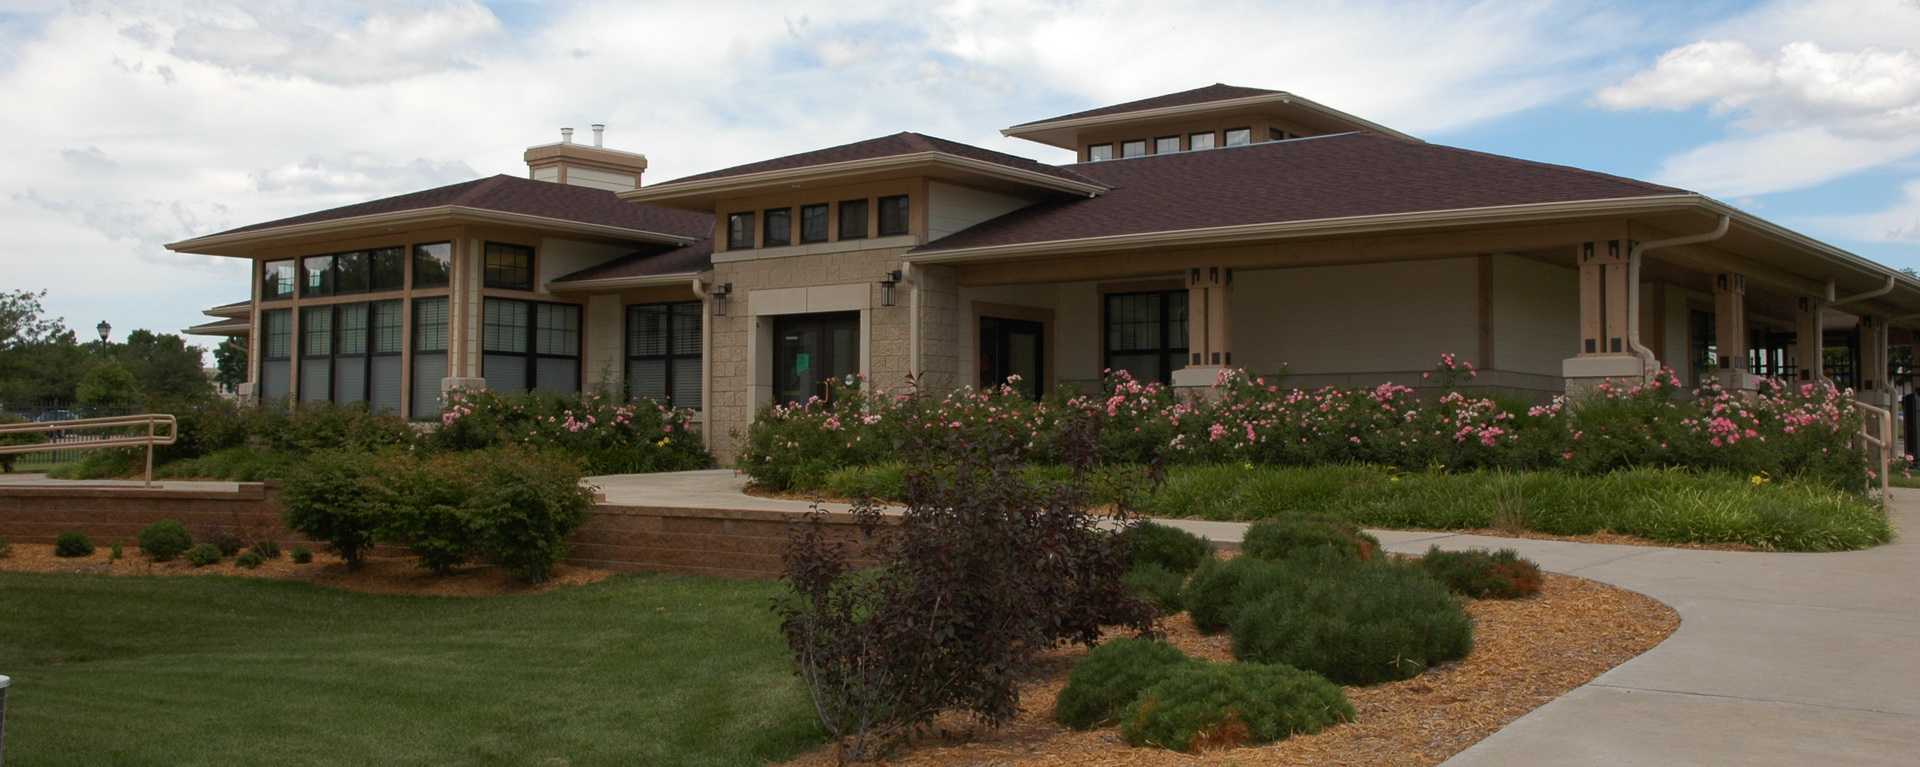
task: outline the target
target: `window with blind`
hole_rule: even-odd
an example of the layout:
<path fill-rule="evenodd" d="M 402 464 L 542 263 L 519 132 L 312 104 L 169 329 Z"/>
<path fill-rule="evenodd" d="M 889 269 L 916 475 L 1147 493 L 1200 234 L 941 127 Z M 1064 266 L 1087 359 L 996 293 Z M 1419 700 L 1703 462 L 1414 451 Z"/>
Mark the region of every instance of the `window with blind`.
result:
<path fill-rule="evenodd" d="M 579 392 L 580 385 L 581 311 L 577 305 L 510 300 L 488 298 L 483 305 L 482 350 L 482 372 L 488 389 L 506 393 L 515 393 L 538 389 L 567 393 Z"/>
<path fill-rule="evenodd" d="M 373 412 L 398 412 L 401 398 L 401 363 L 402 303 L 396 300 L 367 303 L 339 304 L 301 310 L 300 398 L 306 401 L 330 401 L 341 404 L 365 401 Z"/>
<path fill-rule="evenodd" d="M 261 311 L 261 360 L 260 364 L 258 394 L 262 399 L 279 399 L 287 396 L 291 390 L 291 359 L 293 355 L 293 333 L 292 310 L 287 309 Z"/>
<path fill-rule="evenodd" d="M 627 353 L 626 385 L 629 398 L 651 398 L 681 408 L 702 409 L 702 388 L 701 303 L 696 301 L 631 305 L 627 309 L 626 349 Z"/>
<path fill-rule="evenodd" d="M 1105 302 L 1105 367 L 1111 370 L 1126 370 L 1136 381 L 1170 383 L 1172 371 L 1182 365 L 1188 352 L 1188 294 L 1186 290 L 1107 294 Z"/>
<path fill-rule="evenodd" d="M 448 372 L 447 352 L 450 327 L 449 303 L 447 298 L 429 298 L 413 300 L 412 361 L 412 381 L 409 396 L 409 412 L 412 419 L 425 420 L 437 418 L 441 411 L 441 385 Z"/>

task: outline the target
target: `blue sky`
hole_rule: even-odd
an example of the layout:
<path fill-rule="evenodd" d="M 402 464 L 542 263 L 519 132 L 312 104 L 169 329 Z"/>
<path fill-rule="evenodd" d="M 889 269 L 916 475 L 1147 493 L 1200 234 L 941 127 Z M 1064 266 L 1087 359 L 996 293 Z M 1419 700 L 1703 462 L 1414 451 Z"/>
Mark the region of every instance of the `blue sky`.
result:
<path fill-rule="evenodd" d="M 1776 2 L 1323 2 L 1028 0 L 794 0 L 779 4 L 697 0 L 230 2 L 219 0 L 80 2 L 0 0 L 0 143 L 10 160 L 0 178 L 0 289 L 48 289 L 47 309 L 73 326 L 174 331 L 201 321 L 200 309 L 247 296 L 244 262 L 168 253 L 164 243 L 289 215 L 499 173 L 523 175 L 523 149 L 556 140 L 558 127 L 606 123 L 608 146 L 648 154 L 654 181 L 909 129 L 1056 163 L 1065 153 L 997 135 L 1006 125 L 1219 82 L 1285 90 L 1440 143 L 1640 178 L 1699 191 L 1887 265 L 1920 268 L 1920 0 L 1783 0 Z"/>

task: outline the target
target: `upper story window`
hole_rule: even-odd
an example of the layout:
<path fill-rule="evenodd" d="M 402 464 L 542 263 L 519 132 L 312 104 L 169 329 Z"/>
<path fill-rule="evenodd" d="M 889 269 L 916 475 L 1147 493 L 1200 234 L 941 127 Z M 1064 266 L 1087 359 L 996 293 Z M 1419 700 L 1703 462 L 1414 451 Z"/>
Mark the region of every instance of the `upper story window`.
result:
<path fill-rule="evenodd" d="M 839 239 L 844 240 L 865 238 L 868 234 L 870 216 L 868 199 L 842 201 L 839 205 Z"/>
<path fill-rule="evenodd" d="M 1123 158 L 1141 157 L 1146 155 L 1146 140 L 1130 140 L 1121 143 L 1121 153 Z"/>
<path fill-rule="evenodd" d="M 1213 131 L 1208 131 L 1204 133 L 1196 133 L 1187 137 L 1187 149 L 1213 149 Z"/>
<path fill-rule="evenodd" d="M 405 276 L 405 249 L 400 247 L 377 248 L 368 252 L 368 286 L 371 291 L 387 291 L 403 289 Z"/>
<path fill-rule="evenodd" d="M 302 279 L 301 296 L 326 296 L 334 294 L 336 282 L 335 273 L 333 268 L 335 257 L 331 255 L 313 256 L 302 259 Z"/>
<path fill-rule="evenodd" d="M 763 242 L 764 246 L 770 247 L 787 245 L 791 243 L 792 222 L 792 208 L 780 208 L 765 210 L 765 233 Z"/>
<path fill-rule="evenodd" d="M 485 246 L 484 277 L 484 287 L 529 290 L 533 289 L 533 270 L 534 248 L 530 246 L 488 242 Z"/>
<path fill-rule="evenodd" d="M 413 249 L 413 288 L 442 287 L 449 285 L 449 280 L 451 261 L 451 243 L 443 242 L 417 245 Z"/>
<path fill-rule="evenodd" d="M 756 214 L 752 212 L 731 213 L 728 218 L 728 233 L 727 246 L 729 250 L 740 249 L 749 249 L 755 247 L 755 234 Z"/>
<path fill-rule="evenodd" d="M 270 300 L 290 298 L 294 295 L 297 280 L 295 264 L 293 260 L 263 262 L 260 292 L 260 300 Z"/>
<path fill-rule="evenodd" d="M 1250 128 L 1238 128 L 1225 130 L 1225 146 L 1231 147 L 1247 145 L 1251 143 L 1251 136 L 1252 132 Z"/>
<path fill-rule="evenodd" d="M 1090 145 L 1088 148 L 1088 161 L 1103 161 L 1113 159 L 1113 152 L 1114 146 L 1110 143 Z"/>
<path fill-rule="evenodd" d="M 907 234 L 909 230 L 909 198 L 905 195 L 881 197 L 878 200 L 879 213 L 878 232 L 880 236 L 901 235 Z"/>
<path fill-rule="evenodd" d="M 1155 154 L 1161 154 L 1175 153 L 1180 151 L 1180 137 L 1177 135 L 1173 136 L 1160 137 L 1155 140 Z"/>
<path fill-rule="evenodd" d="M 829 212 L 827 203 L 800 206 L 800 241 L 804 243 L 814 243 L 828 241 L 828 226 Z"/>
<path fill-rule="evenodd" d="M 1291 134 L 1279 128 L 1269 128 L 1269 141 L 1279 141 L 1296 137 Z"/>

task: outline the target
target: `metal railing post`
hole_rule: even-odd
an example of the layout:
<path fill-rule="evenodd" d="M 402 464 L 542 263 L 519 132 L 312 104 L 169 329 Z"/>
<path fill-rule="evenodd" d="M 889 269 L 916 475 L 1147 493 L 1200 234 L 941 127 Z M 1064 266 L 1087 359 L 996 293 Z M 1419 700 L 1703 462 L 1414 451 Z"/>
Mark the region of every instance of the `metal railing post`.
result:
<path fill-rule="evenodd" d="M 1891 411 L 1856 400 L 1856 405 L 1871 414 L 1879 436 L 1869 433 L 1868 428 L 1863 424 L 1860 434 L 1864 443 L 1874 449 L 1883 515 L 1890 516 L 1891 512 L 1890 480 L 1888 473 L 1890 463 L 1893 426 L 1894 422 Z"/>

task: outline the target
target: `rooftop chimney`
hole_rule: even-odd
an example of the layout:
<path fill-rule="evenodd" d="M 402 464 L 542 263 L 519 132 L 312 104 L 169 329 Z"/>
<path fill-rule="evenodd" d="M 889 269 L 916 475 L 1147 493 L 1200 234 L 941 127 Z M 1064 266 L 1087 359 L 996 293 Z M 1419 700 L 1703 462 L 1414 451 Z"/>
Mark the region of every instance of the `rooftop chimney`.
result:
<path fill-rule="evenodd" d="M 593 143 L 591 147 L 573 143 L 573 128 L 562 128 L 560 143 L 532 147 L 526 150 L 524 158 L 528 165 L 530 178 L 557 183 L 585 186 L 613 191 L 623 191 L 640 188 L 642 175 L 648 165 L 646 157 L 641 154 L 605 148 L 603 144 L 604 124 L 592 124 Z"/>

